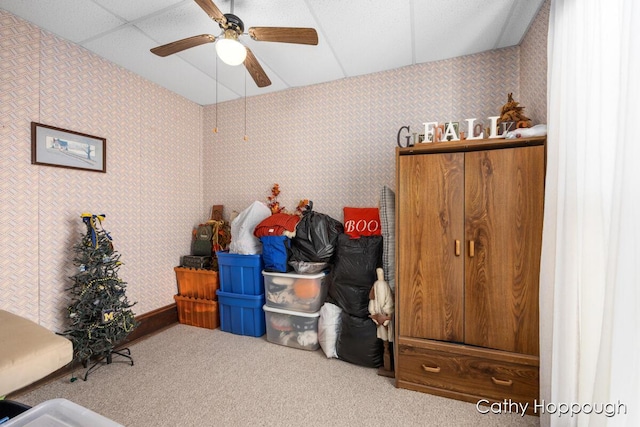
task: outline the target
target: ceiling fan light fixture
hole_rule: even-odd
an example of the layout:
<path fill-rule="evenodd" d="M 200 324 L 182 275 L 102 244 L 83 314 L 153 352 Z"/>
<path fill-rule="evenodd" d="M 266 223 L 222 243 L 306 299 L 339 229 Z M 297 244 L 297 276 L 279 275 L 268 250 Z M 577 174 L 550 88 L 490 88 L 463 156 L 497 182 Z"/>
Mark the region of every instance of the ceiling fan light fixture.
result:
<path fill-rule="evenodd" d="M 256 42 L 274 42 L 313 45 L 318 45 L 318 34 L 314 28 L 289 27 L 250 27 L 247 35 L 244 31 L 244 23 L 239 17 L 233 14 L 234 6 L 234 0 L 226 0 L 231 2 L 231 13 L 223 14 L 215 4 L 213 0 L 194 0 L 210 18 L 218 24 L 223 33 L 216 37 L 210 34 L 203 34 L 174 41 L 151 49 L 151 53 L 163 57 L 191 48 L 209 43 L 215 43 L 216 51 L 216 67 L 218 57 L 226 64 L 233 66 L 244 64 L 247 71 L 259 88 L 268 87 L 271 82 L 261 65 L 249 47 L 247 47 L 239 42 L 239 36 L 248 35 Z M 216 71 L 216 81 L 218 81 L 218 76 Z"/>
<path fill-rule="evenodd" d="M 246 58 L 247 52 L 245 47 L 241 43 L 237 41 L 237 35 L 232 30 L 225 33 L 225 38 L 217 41 L 216 46 L 216 50 L 217 54 L 222 61 L 228 65 L 235 66 L 242 64 Z M 233 33 L 230 37 L 228 33 Z"/>

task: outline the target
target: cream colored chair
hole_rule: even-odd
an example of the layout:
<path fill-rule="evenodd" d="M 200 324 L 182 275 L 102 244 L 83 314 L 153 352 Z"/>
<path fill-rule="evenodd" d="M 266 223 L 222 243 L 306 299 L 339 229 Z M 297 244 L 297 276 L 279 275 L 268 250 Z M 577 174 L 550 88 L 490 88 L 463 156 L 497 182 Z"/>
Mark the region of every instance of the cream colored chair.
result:
<path fill-rule="evenodd" d="M 30 320 L 4 310 L 0 310 L 0 397 L 25 387 L 43 378 L 70 363 L 73 358 L 73 346 L 71 341 Z"/>

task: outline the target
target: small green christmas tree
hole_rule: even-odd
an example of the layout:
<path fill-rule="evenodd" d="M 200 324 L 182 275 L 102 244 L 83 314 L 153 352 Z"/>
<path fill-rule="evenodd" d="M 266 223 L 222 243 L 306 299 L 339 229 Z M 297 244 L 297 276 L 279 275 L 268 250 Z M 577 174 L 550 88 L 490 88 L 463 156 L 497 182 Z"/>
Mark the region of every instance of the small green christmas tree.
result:
<path fill-rule="evenodd" d="M 67 289 L 73 295 L 71 304 L 68 308 L 68 314 L 71 324 L 69 329 L 62 333 L 73 342 L 74 360 L 80 362 L 86 367 L 90 359 L 97 358 L 98 362 L 89 369 L 84 377 L 103 360 L 110 364 L 114 353 L 128 358 L 133 366 L 129 349 L 124 349 L 128 354 L 114 350 L 138 325 L 130 308 L 134 305 L 129 303 L 125 292 L 126 284 L 118 276 L 118 270 L 121 265 L 120 256 L 114 249 L 110 235 L 101 227 L 105 216 L 82 213 L 81 217 L 86 225 L 86 231 L 80 243 L 74 246 L 75 255 L 74 263 L 78 268 L 78 272 L 69 278 L 73 280 L 73 285 Z"/>

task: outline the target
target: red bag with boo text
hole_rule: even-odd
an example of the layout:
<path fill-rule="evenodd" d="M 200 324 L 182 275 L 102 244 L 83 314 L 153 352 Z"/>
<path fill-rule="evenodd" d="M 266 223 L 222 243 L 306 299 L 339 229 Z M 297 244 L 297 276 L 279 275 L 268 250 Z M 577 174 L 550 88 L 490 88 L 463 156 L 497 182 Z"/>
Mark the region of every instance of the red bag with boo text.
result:
<path fill-rule="evenodd" d="M 353 238 L 358 238 L 362 236 L 367 236 L 382 235 L 379 212 L 379 208 L 367 208 L 345 207 L 343 208 L 344 218 L 344 233 Z"/>

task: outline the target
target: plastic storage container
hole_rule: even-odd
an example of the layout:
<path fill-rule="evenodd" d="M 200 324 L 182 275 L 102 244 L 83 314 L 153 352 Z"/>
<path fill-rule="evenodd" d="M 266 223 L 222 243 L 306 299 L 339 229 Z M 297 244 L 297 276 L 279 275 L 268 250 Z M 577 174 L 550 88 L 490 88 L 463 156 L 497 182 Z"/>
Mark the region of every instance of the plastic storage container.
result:
<path fill-rule="evenodd" d="M 266 303 L 269 307 L 282 308 L 287 310 L 298 311 L 309 313 L 314 313 L 321 309 L 327 294 L 326 277 L 325 273 L 307 275 L 269 272 L 263 271 L 265 291 Z"/>
<path fill-rule="evenodd" d="M 219 287 L 219 281 L 218 272 L 212 270 L 181 267 L 174 267 L 178 288 L 179 295 L 186 297 L 214 300 L 216 299 L 216 291 Z"/>
<path fill-rule="evenodd" d="M 174 299 L 177 305 L 179 323 L 189 325 L 211 329 L 215 329 L 219 327 L 219 311 L 218 302 L 212 300 L 186 297 L 179 295 L 175 295 Z"/>
<path fill-rule="evenodd" d="M 318 328 L 319 312 L 313 313 L 298 312 L 272 307 L 266 305 L 262 308 L 265 312 L 267 340 L 273 343 L 295 348 L 307 350 L 316 350 L 319 348 L 318 335 Z"/>
<path fill-rule="evenodd" d="M 265 301 L 264 294 L 260 295 L 248 295 L 229 293 L 217 290 L 220 313 L 220 327 L 222 331 L 234 333 L 234 334 L 260 337 L 265 334 L 265 317 L 262 307 Z"/>
<path fill-rule="evenodd" d="M 218 259 L 220 287 L 221 292 L 248 295 L 260 295 L 264 294 L 264 283 L 262 274 L 263 264 L 261 255 L 230 254 L 229 252 L 216 252 Z"/>
<path fill-rule="evenodd" d="M 66 399 L 60 398 L 56 398 L 39 404 L 2 424 L 2 427 L 66 427 L 125 427 L 120 424 Z"/>

